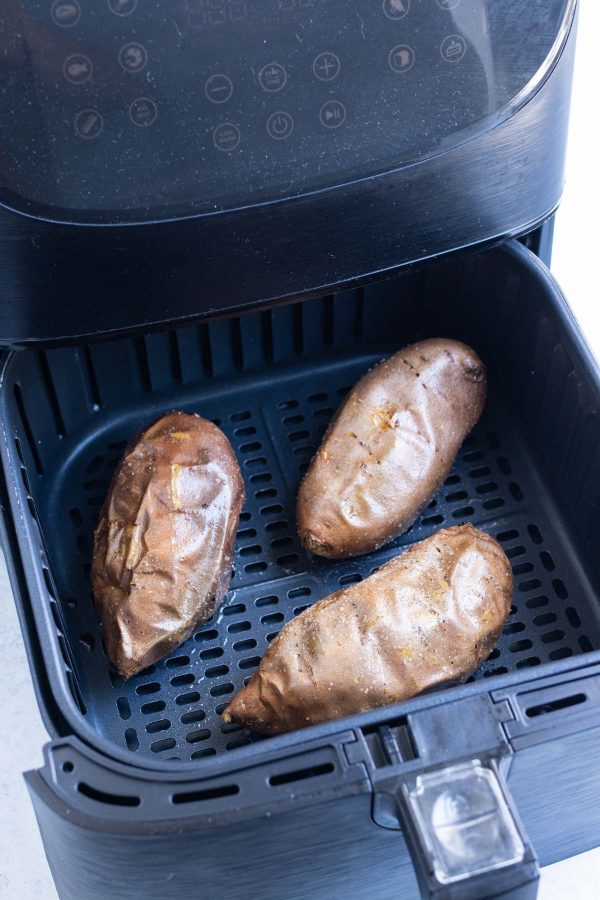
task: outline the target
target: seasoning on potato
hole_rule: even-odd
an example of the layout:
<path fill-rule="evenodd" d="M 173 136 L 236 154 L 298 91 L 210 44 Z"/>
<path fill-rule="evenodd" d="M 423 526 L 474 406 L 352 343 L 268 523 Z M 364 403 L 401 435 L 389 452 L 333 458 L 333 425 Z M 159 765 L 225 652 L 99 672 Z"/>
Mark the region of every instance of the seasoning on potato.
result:
<path fill-rule="evenodd" d="M 375 367 L 359 381 L 334 417 L 300 487 L 297 503 L 298 529 L 302 543 L 311 553 L 330 558 L 344 558 L 368 553 L 384 545 L 407 529 L 441 486 L 448 475 L 461 444 L 480 417 L 485 403 L 486 391 L 485 368 L 476 353 L 464 344 L 449 339 L 431 339 L 409 346 Z"/>
<path fill-rule="evenodd" d="M 250 683 L 235 696 L 222 715 L 226 722 L 237 722 L 256 731 L 271 734 L 288 731 L 358 713 L 402 701 L 443 682 L 467 678 L 489 655 L 506 623 L 511 606 L 512 574 L 508 559 L 495 539 L 467 524 L 442 530 L 405 551 L 365 580 L 326 597 L 288 623 L 270 645 Z"/>
<path fill-rule="evenodd" d="M 95 603 L 101 617 L 107 655 L 125 679 L 160 659 L 183 641 L 213 614 L 225 595 L 230 581 L 236 531 L 244 498 L 244 485 L 238 464 L 228 439 L 213 423 L 195 415 L 173 412 L 165 415 L 132 441 L 116 471 L 95 533 L 91 578 Z"/>

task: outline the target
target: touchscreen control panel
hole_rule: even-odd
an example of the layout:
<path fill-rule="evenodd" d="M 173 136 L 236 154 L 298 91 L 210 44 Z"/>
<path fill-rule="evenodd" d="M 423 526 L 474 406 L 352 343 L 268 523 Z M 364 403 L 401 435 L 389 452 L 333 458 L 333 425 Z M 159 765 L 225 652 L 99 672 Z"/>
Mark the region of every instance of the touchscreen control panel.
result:
<path fill-rule="evenodd" d="M 91 213 L 119 211 L 133 221 L 156 216 L 208 212 L 289 196 L 382 172 L 442 151 L 491 124 L 536 75 L 557 41 L 568 0 L 231 0 L 19 0 L 4 10 L 0 41 L 0 200 Z"/>

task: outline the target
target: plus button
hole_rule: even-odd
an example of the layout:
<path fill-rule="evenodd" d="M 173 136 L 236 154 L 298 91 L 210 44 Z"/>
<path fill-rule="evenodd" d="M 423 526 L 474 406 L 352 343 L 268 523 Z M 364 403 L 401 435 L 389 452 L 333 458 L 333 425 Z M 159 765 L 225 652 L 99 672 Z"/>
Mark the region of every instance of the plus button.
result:
<path fill-rule="evenodd" d="M 340 61 L 336 54 L 328 51 L 319 54 L 315 59 L 313 63 L 313 72 L 316 78 L 322 81 L 332 81 L 337 77 L 340 71 L 341 67 Z"/>

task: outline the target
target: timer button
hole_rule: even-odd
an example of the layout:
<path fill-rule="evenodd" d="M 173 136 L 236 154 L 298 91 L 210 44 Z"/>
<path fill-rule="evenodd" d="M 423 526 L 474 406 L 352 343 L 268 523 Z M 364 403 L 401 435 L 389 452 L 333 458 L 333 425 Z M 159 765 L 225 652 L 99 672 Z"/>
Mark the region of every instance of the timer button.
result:
<path fill-rule="evenodd" d="M 230 78 L 224 74 L 219 73 L 211 75 L 206 82 L 204 90 L 207 98 L 211 103 L 219 104 L 227 102 L 231 97 L 233 93 L 233 84 Z"/>
<path fill-rule="evenodd" d="M 405 17 L 408 13 L 410 9 L 410 0 L 383 0 L 383 13 L 390 19 L 395 20 L 399 20 Z"/>
<path fill-rule="evenodd" d="M 335 129 L 341 126 L 345 122 L 347 113 L 344 105 L 341 101 L 335 100 L 329 100 L 321 107 L 319 115 L 320 121 L 323 126 L 329 129 Z"/>
<path fill-rule="evenodd" d="M 278 111 L 269 116 L 266 125 L 267 132 L 272 139 L 279 140 L 285 139 L 291 135 L 294 127 L 294 121 L 291 115 L 284 111 Z"/>
<path fill-rule="evenodd" d="M 213 144 L 219 150 L 225 152 L 230 152 L 236 149 L 240 142 L 241 138 L 239 129 L 234 123 L 228 122 L 224 122 L 217 126 L 213 132 Z"/>
<path fill-rule="evenodd" d="M 259 82 L 264 90 L 270 92 L 278 92 L 284 87 L 287 81 L 287 74 L 285 68 L 280 64 L 275 61 L 264 66 L 259 73 Z"/>
<path fill-rule="evenodd" d="M 340 61 L 337 55 L 332 52 L 322 52 L 317 56 L 313 62 L 313 72 L 316 78 L 325 82 L 334 80 L 339 74 L 341 67 Z"/>

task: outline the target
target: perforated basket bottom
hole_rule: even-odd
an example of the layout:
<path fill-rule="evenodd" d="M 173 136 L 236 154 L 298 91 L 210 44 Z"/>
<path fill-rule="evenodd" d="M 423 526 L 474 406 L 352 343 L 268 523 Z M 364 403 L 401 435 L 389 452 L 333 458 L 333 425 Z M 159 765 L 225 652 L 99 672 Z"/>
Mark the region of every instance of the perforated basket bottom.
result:
<path fill-rule="evenodd" d="M 160 397 L 144 395 L 130 412 L 112 420 L 106 410 L 98 419 L 96 428 L 56 473 L 40 521 L 59 522 L 68 510 L 70 534 L 50 529 L 45 536 L 61 602 L 63 623 L 76 675 L 75 694 L 96 730 L 131 753 L 166 759 L 196 760 L 260 739 L 235 725 L 224 725 L 219 715 L 232 695 L 251 677 L 269 643 L 287 621 L 324 595 L 367 576 L 401 549 L 442 527 L 470 521 L 497 537 L 512 561 L 516 592 L 510 619 L 496 649 L 473 677 L 479 679 L 564 658 L 599 646 L 599 626 L 594 603 L 565 542 L 555 512 L 540 495 L 539 483 L 513 424 L 491 397 L 484 419 L 467 440 L 444 487 L 409 532 L 383 550 L 362 559 L 333 563 L 312 557 L 300 548 L 295 527 L 295 498 L 299 481 L 333 412 L 349 388 L 375 360 L 357 357 L 315 367 L 301 366 L 252 380 L 246 376 L 217 394 L 215 384 Z M 196 411 L 218 423 L 232 440 L 244 474 L 248 499 L 240 521 L 232 586 L 218 614 L 173 654 L 125 683 L 111 671 L 102 646 L 101 633 L 90 595 L 89 566 L 93 530 L 114 466 L 132 434 L 163 411 L 173 408 Z"/>

